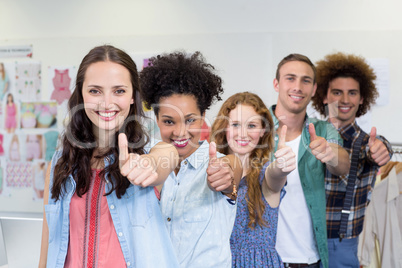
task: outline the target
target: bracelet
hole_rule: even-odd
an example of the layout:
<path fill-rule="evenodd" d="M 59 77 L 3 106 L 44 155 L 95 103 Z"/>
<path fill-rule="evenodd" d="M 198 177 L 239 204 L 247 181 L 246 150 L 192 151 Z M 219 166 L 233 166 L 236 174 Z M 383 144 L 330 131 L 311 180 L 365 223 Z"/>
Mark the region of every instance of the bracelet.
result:
<path fill-rule="evenodd" d="M 235 181 L 234 183 L 234 178 L 232 178 L 232 181 L 233 189 L 231 194 L 232 198 L 237 198 L 237 189 Z"/>

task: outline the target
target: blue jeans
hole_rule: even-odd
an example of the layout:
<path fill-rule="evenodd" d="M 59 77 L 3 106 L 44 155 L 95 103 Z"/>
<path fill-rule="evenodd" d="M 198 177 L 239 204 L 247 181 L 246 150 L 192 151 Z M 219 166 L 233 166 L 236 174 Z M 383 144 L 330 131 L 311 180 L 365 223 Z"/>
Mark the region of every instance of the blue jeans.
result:
<path fill-rule="evenodd" d="M 340 243 L 339 238 L 328 239 L 329 264 L 329 268 L 344 268 L 348 267 L 355 268 L 359 268 L 359 262 L 357 257 L 358 239 L 359 238 L 355 237 L 357 238 L 343 239 Z"/>

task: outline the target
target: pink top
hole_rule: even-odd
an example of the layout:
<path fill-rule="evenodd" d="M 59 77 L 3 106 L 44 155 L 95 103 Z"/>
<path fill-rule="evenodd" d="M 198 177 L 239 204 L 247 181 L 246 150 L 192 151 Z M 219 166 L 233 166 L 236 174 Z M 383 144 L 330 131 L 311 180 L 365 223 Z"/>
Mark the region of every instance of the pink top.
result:
<path fill-rule="evenodd" d="M 126 267 L 125 261 L 109 210 L 105 194 L 105 181 L 99 177 L 100 170 L 93 170 L 93 174 L 89 191 L 80 198 L 76 193 L 72 197 L 70 205 L 70 237 L 66 260 L 64 267 L 78 268 L 91 267 Z"/>

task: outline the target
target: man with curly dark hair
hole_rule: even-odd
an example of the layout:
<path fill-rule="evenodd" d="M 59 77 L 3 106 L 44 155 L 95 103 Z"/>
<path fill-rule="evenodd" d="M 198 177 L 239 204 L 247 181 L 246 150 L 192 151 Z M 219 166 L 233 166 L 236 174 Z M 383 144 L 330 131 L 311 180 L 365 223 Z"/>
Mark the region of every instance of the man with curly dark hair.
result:
<path fill-rule="evenodd" d="M 315 95 L 312 99 L 314 107 L 324 116 L 328 116 L 328 120 L 336 127 L 343 140 L 343 146 L 349 152 L 351 161 L 351 168 L 348 176 L 337 176 L 326 170 L 326 195 L 327 227 L 329 258 L 330 267 L 359 267 L 359 262 L 357 256 L 358 237 L 362 230 L 364 218 L 365 209 L 369 201 L 369 194 L 374 184 L 376 175 L 379 167 L 387 163 L 392 158 L 392 151 L 390 143 L 383 136 L 376 136 L 376 127 L 372 128 L 370 134 L 365 133 L 356 123 L 356 118 L 365 114 L 375 102 L 378 94 L 374 81 L 376 76 L 373 70 L 362 57 L 351 54 L 345 54 L 340 52 L 326 56 L 316 64 L 317 72 L 317 90 Z"/>
<path fill-rule="evenodd" d="M 142 94 L 148 108 L 153 108 L 160 131 L 162 140 L 175 146 L 179 154 L 179 166 L 169 176 L 163 186 L 160 203 L 163 217 L 178 257 L 181 267 L 232 267 L 231 254 L 229 241 L 233 226 L 236 213 L 236 206 L 235 201 L 237 194 L 236 187 L 239 183 L 242 172 L 241 164 L 238 158 L 233 155 L 225 156 L 217 152 L 215 143 L 209 144 L 207 140 L 200 142 L 201 130 L 205 117 L 205 112 L 215 100 L 221 100 L 220 96 L 223 91 L 221 78 L 215 74 L 215 69 L 212 65 L 208 64 L 199 52 L 190 55 L 184 52 L 175 52 L 151 58 L 149 66 L 144 68 L 140 75 Z"/>

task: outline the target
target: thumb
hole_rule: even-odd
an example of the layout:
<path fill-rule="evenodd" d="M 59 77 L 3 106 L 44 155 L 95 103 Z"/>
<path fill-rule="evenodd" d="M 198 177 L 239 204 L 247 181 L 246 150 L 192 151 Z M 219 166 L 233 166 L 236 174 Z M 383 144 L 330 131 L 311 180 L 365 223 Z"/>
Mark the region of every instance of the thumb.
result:
<path fill-rule="evenodd" d="M 286 145 L 286 140 L 287 126 L 285 125 L 283 125 L 281 129 L 281 132 L 279 138 L 278 145 L 278 149 L 284 148 Z"/>
<path fill-rule="evenodd" d="M 125 163 L 127 159 L 129 154 L 128 151 L 128 142 L 127 137 L 125 133 L 120 133 L 118 137 L 119 155 L 119 165 L 120 167 Z"/>
<path fill-rule="evenodd" d="M 374 144 L 376 137 L 376 127 L 372 127 L 370 134 L 369 142 L 368 143 L 369 147 L 372 147 Z"/>
<path fill-rule="evenodd" d="M 209 156 L 210 162 L 212 159 L 216 159 L 217 157 L 217 153 L 216 144 L 215 142 L 211 142 L 209 146 Z"/>
<path fill-rule="evenodd" d="M 311 123 L 309 125 L 310 141 L 310 142 L 315 140 L 317 137 L 314 125 L 315 124 Z"/>

